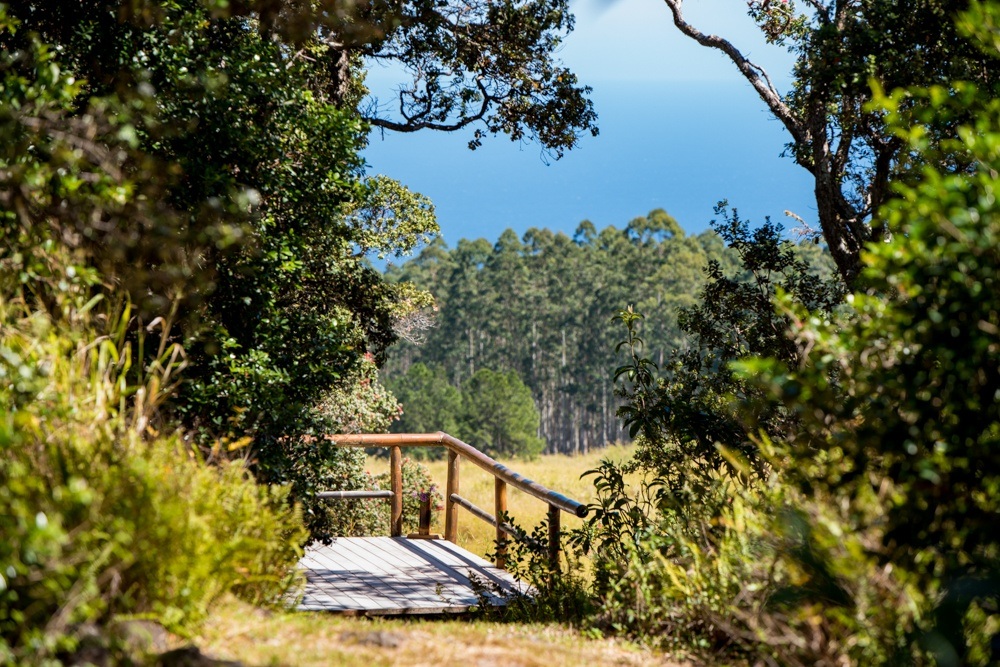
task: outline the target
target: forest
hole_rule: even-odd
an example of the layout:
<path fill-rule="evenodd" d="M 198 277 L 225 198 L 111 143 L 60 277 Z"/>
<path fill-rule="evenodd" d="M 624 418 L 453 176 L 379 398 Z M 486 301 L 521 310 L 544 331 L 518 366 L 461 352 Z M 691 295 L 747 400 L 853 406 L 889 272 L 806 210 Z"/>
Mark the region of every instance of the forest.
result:
<path fill-rule="evenodd" d="M 633 442 L 628 459 L 604 459 L 588 472 L 588 518 L 579 528 L 522 527 L 527 534 L 552 534 L 563 568 L 512 547 L 507 563 L 534 591 L 490 621 L 537 638 L 558 627 L 575 642 L 630 642 L 657 660 L 740 665 L 989 665 L 1000 660 L 1000 201 L 1000 2 L 992 0 L 741 2 L 768 44 L 793 56 L 792 85 L 787 92 L 726 37 L 704 33 L 684 16 L 681 0 L 664 0 L 676 35 L 719 53 L 747 83 L 786 133 L 785 156 L 809 176 L 818 228 L 800 240 L 769 219 L 748 220 L 722 200 L 710 232 L 689 236 L 664 209 L 600 231 L 584 220 L 572 237 L 543 229 L 444 245 L 430 200 L 388 176 L 368 174 L 362 153 L 372 133 L 453 132 L 473 150 L 494 139 L 530 143 L 556 160 L 599 131 L 590 89 L 557 59 L 574 22 L 568 0 L 86 0 L 75 3 L 0 1 L 0 665 L 168 664 L 155 648 L 137 648 L 129 633 L 137 621 L 183 639 L 225 616 L 279 622 L 302 586 L 297 566 L 306 544 L 385 531 L 386 517 L 367 503 L 331 504 L 319 493 L 374 484 L 363 451 L 336 448 L 329 434 L 451 429 L 498 456 L 530 458 L 544 451 L 581 454 L 621 439 Z M 387 63 L 402 77 L 392 104 L 376 104 L 365 85 L 366 70 Z M 412 460 L 410 483 L 422 485 L 426 469 Z M 384 274 L 370 261 L 381 256 L 395 262 Z M 298 641 L 297 629 L 267 641 Z"/>
<path fill-rule="evenodd" d="M 614 316 L 628 304 L 646 315 L 643 333 L 647 353 L 661 368 L 695 344 L 687 323 L 708 279 L 709 262 L 716 264 L 719 278 L 745 282 L 750 275 L 740 266 L 738 254 L 713 230 L 689 237 L 669 214 L 660 209 L 633 219 L 621 229 L 609 227 L 599 231 L 588 221 L 581 222 L 572 238 L 544 229 L 529 229 L 522 239 L 507 229 L 492 246 L 486 239 L 461 240 L 450 250 L 438 239 L 413 258 L 386 271 L 388 281 L 409 283 L 432 294 L 435 303 L 414 316 L 421 326 L 393 348 L 381 375 L 401 404 L 403 413 L 392 426 L 393 431 L 416 433 L 440 430 L 467 434 L 467 441 L 488 451 L 529 454 L 541 444 L 546 452 L 581 453 L 629 438 L 615 414 L 622 403 L 613 390 L 612 376 L 617 360 L 614 350 L 623 333 Z M 480 370 L 514 374 L 530 393 L 535 405 L 533 435 L 541 439 L 533 448 L 526 442 L 489 437 L 463 425 L 462 386 Z M 810 273 L 831 281 L 835 269 L 823 247 L 808 241 L 795 245 L 795 251 Z M 483 405 L 480 398 L 464 401 L 469 408 Z M 467 422 L 482 423 L 483 415 L 478 413 Z M 721 216 L 713 225 L 727 224 Z"/>

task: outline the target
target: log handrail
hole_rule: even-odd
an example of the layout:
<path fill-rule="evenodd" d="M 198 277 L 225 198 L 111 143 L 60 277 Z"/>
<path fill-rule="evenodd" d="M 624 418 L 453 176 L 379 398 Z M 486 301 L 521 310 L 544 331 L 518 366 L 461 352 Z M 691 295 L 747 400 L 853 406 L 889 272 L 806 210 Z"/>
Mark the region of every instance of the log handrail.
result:
<path fill-rule="evenodd" d="M 553 573 L 558 571 L 559 536 L 560 528 L 559 512 L 564 511 L 578 517 L 586 516 L 588 509 L 586 505 L 545 487 L 508 468 L 474 447 L 441 431 L 435 433 L 415 434 L 341 434 L 324 436 L 328 440 L 342 447 L 389 447 L 391 464 L 391 493 L 377 496 L 391 498 L 390 528 L 392 536 L 401 536 L 402 520 L 402 490 L 400 452 L 401 447 L 430 446 L 444 446 L 448 451 L 448 476 L 445 495 L 445 538 L 453 542 L 457 542 L 457 509 L 462 506 L 475 516 L 496 527 L 498 547 L 496 558 L 497 566 L 503 568 L 506 563 L 506 551 L 504 544 L 507 535 L 516 536 L 509 525 L 502 520 L 507 508 L 506 484 L 509 484 L 548 504 L 549 534 L 548 555 Z M 493 475 L 495 479 L 495 515 L 491 515 L 459 495 L 459 457 L 466 458 L 479 467 Z M 346 498 L 352 496 L 325 492 L 319 497 Z M 530 544 L 534 549 L 542 545 Z"/>

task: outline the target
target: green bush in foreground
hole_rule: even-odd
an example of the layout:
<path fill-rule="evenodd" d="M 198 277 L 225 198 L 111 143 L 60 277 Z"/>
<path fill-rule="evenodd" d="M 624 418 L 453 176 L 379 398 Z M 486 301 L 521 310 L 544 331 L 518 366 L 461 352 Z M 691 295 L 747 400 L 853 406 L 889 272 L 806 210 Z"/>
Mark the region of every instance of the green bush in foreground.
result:
<path fill-rule="evenodd" d="M 289 591 L 304 532 L 298 512 L 288 506 L 285 489 L 256 486 L 239 462 L 208 465 L 176 435 L 157 435 L 156 412 L 182 363 L 181 348 L 165 345 L 138 387 L 125 381 L 133 359 L 132 346 L 123 339 L 130 320 L 128 307 L 115 312 L 113 331 L 100 332 L 83 309 L 71 311 L 72 329 L 61 327 L 48 315 L 0 302 L 0 535 L 0 664 L 38 664 L 73 650 L 82 623 L 103 623 L 121 616 L 148 618 L 182 634 L 205 616 L 212 602 L 229 590 L 255 603 L 278 603 Z"/>

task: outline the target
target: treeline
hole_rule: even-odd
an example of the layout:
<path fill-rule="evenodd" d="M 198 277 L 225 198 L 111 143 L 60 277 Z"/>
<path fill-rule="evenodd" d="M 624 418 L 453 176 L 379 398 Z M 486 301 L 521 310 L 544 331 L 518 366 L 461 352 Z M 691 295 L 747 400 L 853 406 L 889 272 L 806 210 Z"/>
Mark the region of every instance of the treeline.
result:
<path fill-rule="evenodd" d="M 412 260 L 386 270 L 389 280 L 411 282 L 435 295 L 437 313 L 424 329 L 393 349 L 384 373 L 387 385 L 400 395 L 408 384 L 405 376 L 418 362 L 431 368 L 444 381 L 457 389 L 481 369 L 516 372 L 531 391 L 540 417 L 539 434 L 549 452 L 579 453 L 624 438 L 616 413 L 620 401 L 614 396 L 611 375 L 618 364 L 614 346 L 623 338 L 623 329 L 612 317 L 630 304 L 647 315 L 643 332 L 647 354 L 661 366 L 675 348 L 685 347 L 685 335 L 678 323 L 678 310 L 697 304 L 708 262 L 714 259 L 725 273 L 735 272 L 739 262 L 714 231 L 688 236 L 671 216 L 660 208 L 632 221 L 623 229 L 611 226 L 599 231 L 588 221 L 581 222 L 573 237 L 545 229 L 531 229 L 521 238 L 507 229 L 493 245 L 484 239 L 462 240 L 451 250 L 439 238 Z M 402 400 L 404 413 L 394 428 L 401 431 L 428 427 L 422 406 Z"/>

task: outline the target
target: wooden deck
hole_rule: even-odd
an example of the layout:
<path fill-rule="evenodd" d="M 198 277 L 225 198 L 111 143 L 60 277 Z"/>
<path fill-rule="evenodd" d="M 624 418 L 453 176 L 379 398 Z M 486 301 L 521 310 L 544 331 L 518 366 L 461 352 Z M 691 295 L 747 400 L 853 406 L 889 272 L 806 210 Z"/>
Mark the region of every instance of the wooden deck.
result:
<path fill-rule="evenodd" d="M 525 591 L 526 587 L 503 570 L 446 540 L 412 540 L 402 537 L 365 537 L 361 538 L 337 538 L 329 545 L 311 544 L 299 564 L 305 569 L 307 584 L 299 609 L 365 615 L 387 615 L 461 613 L 479 605 L 480 601 L 470 584 L 470 575 L 506 592 Z M 503 599 L 490 594 L 491 604 L 504 604 Z"/>

